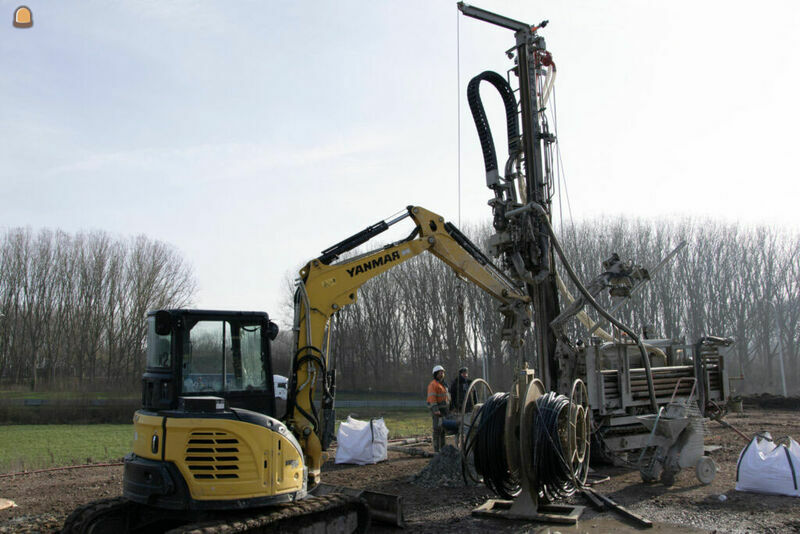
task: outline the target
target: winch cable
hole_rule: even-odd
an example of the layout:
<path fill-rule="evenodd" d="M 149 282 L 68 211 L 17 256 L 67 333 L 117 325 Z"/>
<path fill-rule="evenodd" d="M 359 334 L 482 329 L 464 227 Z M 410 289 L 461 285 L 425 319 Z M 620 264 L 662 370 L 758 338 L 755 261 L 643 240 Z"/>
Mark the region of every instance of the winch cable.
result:
<path fill-rule="evenodd" d="M 506 408 L 510 393 L 498 392 L 488 398 L 480 408 L 474 419 L 480 423 L 471 427 L 467 435 L 465 446 L 465 457 L 472 452 L 477 473 L 483 477 L 485 485 L 498 495 L 505 499 L 512 499 L 520 493 L 521 489 L 516 476 L 509 471 L 504 444 Z"/>
<path fill-rule="evenodd" d="M 563 231 L 564 227 L 564 212 L 562 200 L 564 195 L 562 192 L 562 183 L 565 178 L 563 174 L 561 166 L 560 153 L 558 146 L 558 138 L 555 111 L 551 111 L 551 117 L 553 122 L 555 141 L 554 140 L 555 148 L 555 173 L 557 186 L 559 221 L 559 229 Z M 565 191 L 566 189 L 566 184 L 563 184 Z"/>
<path fill-rule="evenodd" d="M 555 147 L 557 163 L 557 171 L 560 178 L 560 182 L 563 182 L 564 190 L 564 195 L 566 202 L 570 225 L 574 241 L 577 242 L 577 237 L 568 189 L 566 174 L 564 168 L 558 135 L 557 108 L 557 93 L 554 87 L 552 94 L 552 116 L 554 132 L 556 139 Z M 563 230 L 563 222 L 562 224 L 562 232 Z"/>
<path fill-rule="evenodd" d="M 461 107 L 460 64 L 460 12 L 456 7 L 456 51 L 457 97 L 457 162 L 458 194 L 458 220 L 459 228 L 461 225 Z"/>

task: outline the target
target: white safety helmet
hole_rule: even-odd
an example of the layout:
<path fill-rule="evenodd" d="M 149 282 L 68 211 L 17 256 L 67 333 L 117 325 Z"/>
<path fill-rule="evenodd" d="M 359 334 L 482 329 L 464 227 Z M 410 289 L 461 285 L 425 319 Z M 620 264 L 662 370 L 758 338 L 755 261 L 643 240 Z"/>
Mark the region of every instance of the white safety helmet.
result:
<path fill-rule="evenodd" d="M 444 371 L 444 370 L 443 366 L 439 365 L 437 365 L 433 367 L 432 374 L 435 376 L 438 371 Z"/>

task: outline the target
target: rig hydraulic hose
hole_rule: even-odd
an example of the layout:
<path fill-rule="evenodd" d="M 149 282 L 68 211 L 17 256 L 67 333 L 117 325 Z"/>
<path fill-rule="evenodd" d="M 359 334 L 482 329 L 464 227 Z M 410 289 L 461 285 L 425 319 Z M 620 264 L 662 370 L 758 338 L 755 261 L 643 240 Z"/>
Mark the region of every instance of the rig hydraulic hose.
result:
<path fill-rule="evenodd" d="M 497 159 L 494 143 L 489 124 L 479 93 L 479 86 L 481 81 L 486 81 L 490 83 L 497 89 L 501 96 L 505 107 L 507 124 L 507 133 L 509 149 L 509 162 L 515 159 L 520 151 L 519 122 L 517 111 L 517 105 L 513 90 L 508 82 L 498 73 L 491 71 L 486 71 L 471 79 L 467 88 L 467 99 L 477 130 L 482 149 L 487 177 L 487 184 L 491 187 L 497 183 L 498 168 Z"/>
<path fill-rule="evenodd" d="M 585 311 L 582 310 L 576 314 L 578 319 L 590 332 L 594 331 L 596 336 L 610 343 L 619 342 L 611 334 L 607 332 L 591 319 Z M 556 271 L 556 284 L 562 296 L 568 304 L 572 304 L 575 299 Z M 648 352 L 651 352 L 667 361 L 667 356 L 660 348 L 644 342 L 644 344 Z"/>
<path fill-rule="evenodd" d="M 588 303 L 602 316 L 612 324 L 627 334 L 637 345 L 640 350 L 645 368 L 650 403 L 652 411 L 657 413 L 658 409 L 649 356 L 645 347 L 639 336 L 629 327 L 612 316 L 596 301 L 577 276 L 567 258 L 550 223 L 547 213 L 540 204 L 533 202 L 506 214 L 510 217 L 527 210 L 534 210 L 540 215 L 540 219 L 552 238 L 552 244 L 569 276 Z"/>

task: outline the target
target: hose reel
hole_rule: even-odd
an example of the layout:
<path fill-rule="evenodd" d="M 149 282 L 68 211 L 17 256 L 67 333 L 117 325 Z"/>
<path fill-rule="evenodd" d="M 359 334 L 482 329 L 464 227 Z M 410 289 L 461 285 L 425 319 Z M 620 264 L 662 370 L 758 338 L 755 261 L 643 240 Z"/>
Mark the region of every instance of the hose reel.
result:
<path fill-rule="evenodd" d="M 504 500 L 490 500 L 473 513 L 483 515 L 530 519 L 552 517 L 555 513 L 561 521 L 577 518 L 583 507 L 550 505 L 553 501 L 574 494 L 586 481 L 589 468 L 590 440 L 590 413 L 587 390 L 582 380 L 575 380 L 569 397 L 546 391 L 541 381 L 533 377 L 533 370 L 523 370 L 510 393 L 499 392 L 493 394 L 482 404 L 477 405 L 460 446 L 462 454 L 462 469 L 465 481 L 482 482 Z M 481 380 L 476 386 L 492 391 L 488 384 Z"/>

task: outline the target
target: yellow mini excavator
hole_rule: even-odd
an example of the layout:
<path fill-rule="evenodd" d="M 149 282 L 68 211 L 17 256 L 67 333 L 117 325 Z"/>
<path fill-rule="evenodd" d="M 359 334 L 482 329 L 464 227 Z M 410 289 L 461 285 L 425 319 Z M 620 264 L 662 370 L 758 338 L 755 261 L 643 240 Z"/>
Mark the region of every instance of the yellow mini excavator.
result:
<path fill-rule="evenodd" d="M 409 206 L 400 216 L 379 222 L 324 251 L 301 269 L 295 300 L 295 348 L 285 415 L 276 414 L 270 345 L 279 330 L 264 312 L 181 310 L 161 310 L 148 313 L 147 364 L 143 378 L 142 407 L 135 413 L 133 451 L 124 458 L 123 497 L 92 502 L 74 511 L 65 522 L 64 533 L 177 532 L 353 532 L 366 530 L 370 516 L 403 518 L 385 495 L 327 489 L 320 478 L 324 454 L 334 435 L 335 370 L 324 348 L 329 319 L 344 307 L 355 302 L 358 288 L 366 281 L 428 250 L 443 261 L 460 277 L 481 287 L 500 301 L 499 311 L 505 316 L 504 336 L 514 344 L 520 343 L 524 329 L 530 325 L 528 297 L 457 229 L 438 215 L 420 207 Z M 340 256 L 363 244 L 409 216 L 416 226 L 407 238 L 367 253 L 340 260 Z"/>

